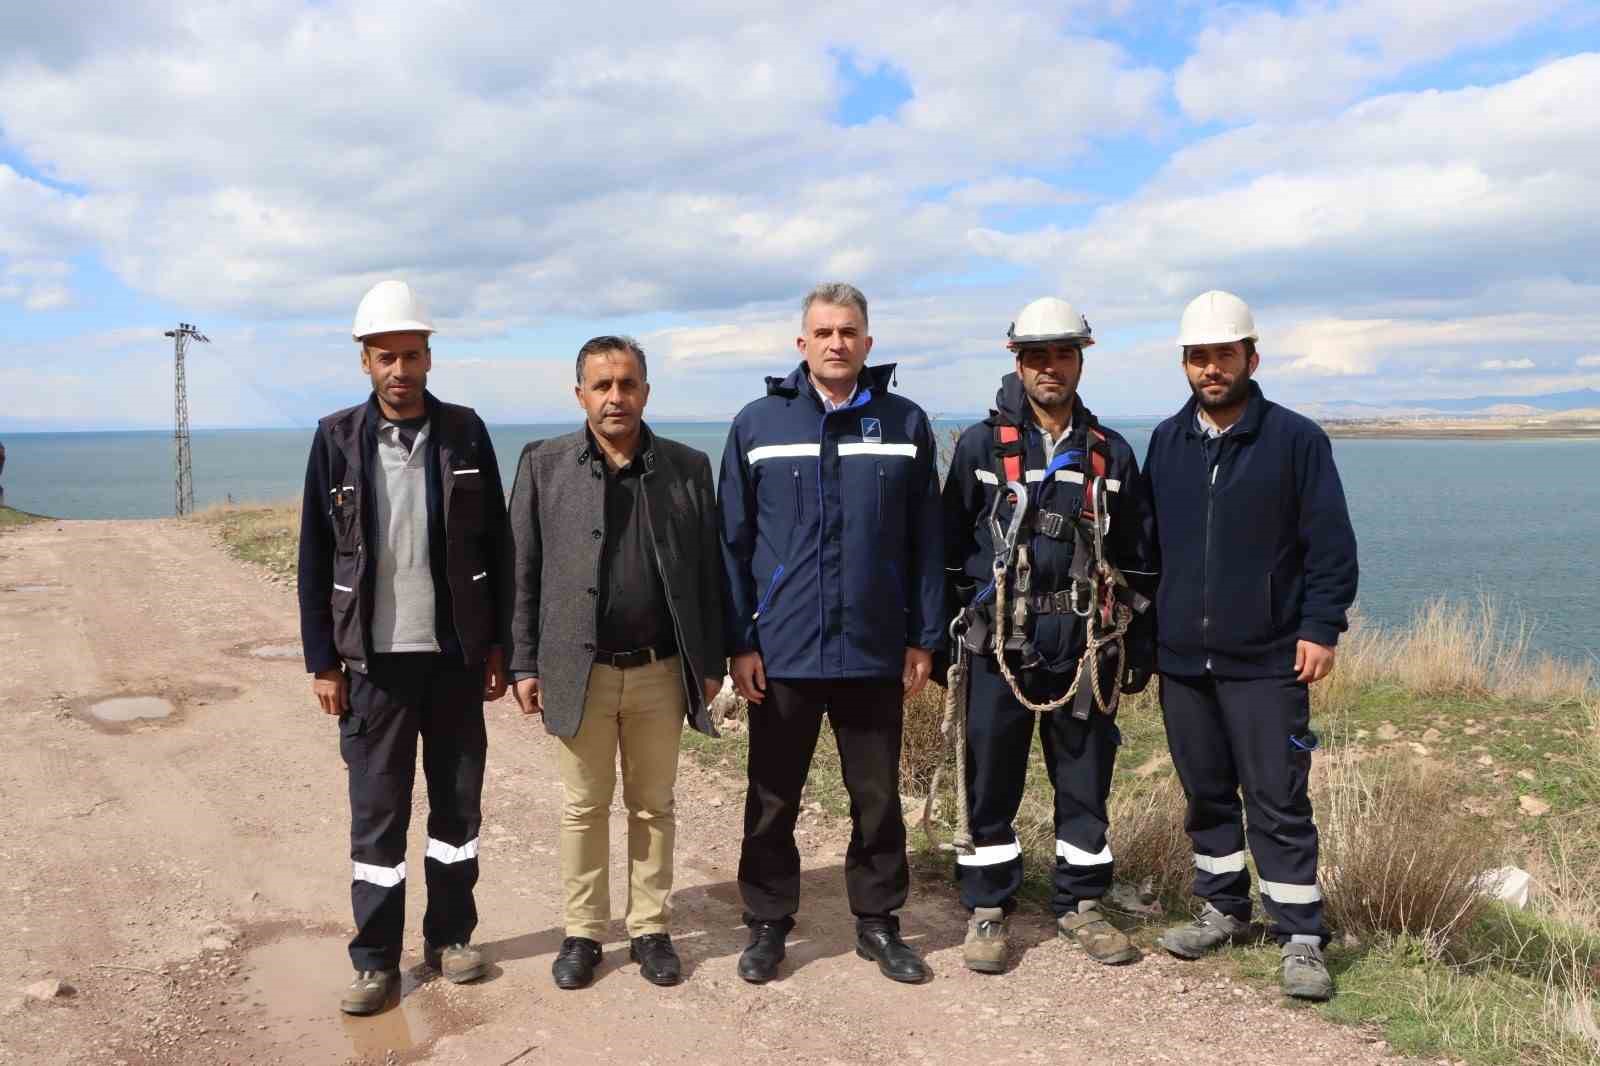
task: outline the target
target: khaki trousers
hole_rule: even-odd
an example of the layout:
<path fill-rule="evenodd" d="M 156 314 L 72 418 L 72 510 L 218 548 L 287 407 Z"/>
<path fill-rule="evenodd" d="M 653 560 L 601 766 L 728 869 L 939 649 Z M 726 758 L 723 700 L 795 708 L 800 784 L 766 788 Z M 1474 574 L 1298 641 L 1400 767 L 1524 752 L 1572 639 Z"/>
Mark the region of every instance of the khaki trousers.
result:
<path fill-rule="evenodd" d="M 655 663 L 624 670 L 598 664 L 591 666 L 586 699 L 578 734 L 563 739 L 558 763 L 565 794 L 559 849 L 565 896 L 566 935 L 602 941 L 611 916 L 609 876 L 609 812 L 615 786 L 617 757 L 621 756 L 624 803 L 628 812 L 628 895 L 626 921 L 629 937 L 668 932 L 675 832 L 674 790 L 682 726 L 686 710 L 679 658 L 674 656 Z"/>

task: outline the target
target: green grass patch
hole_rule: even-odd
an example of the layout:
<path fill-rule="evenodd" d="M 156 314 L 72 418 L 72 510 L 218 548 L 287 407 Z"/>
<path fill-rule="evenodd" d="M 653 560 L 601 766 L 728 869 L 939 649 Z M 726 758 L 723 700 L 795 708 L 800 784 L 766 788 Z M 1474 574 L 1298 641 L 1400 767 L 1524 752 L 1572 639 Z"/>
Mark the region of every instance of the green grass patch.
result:
<path fill-rule="evenodd" d="M 0 533 L 48 520 L 45 516 L 37 515 L 0 505 Z"/>
<path fill-rule="evenodd" d="M 293 505 L 273 506 L 217 506 L 197 513 L 194 519 L 216 528 L 223 542 L 231 553 L 241 559 L 263 566 L 275 575 L 290 580 L 295 576 L 298 553 L 299 509 Z"/>

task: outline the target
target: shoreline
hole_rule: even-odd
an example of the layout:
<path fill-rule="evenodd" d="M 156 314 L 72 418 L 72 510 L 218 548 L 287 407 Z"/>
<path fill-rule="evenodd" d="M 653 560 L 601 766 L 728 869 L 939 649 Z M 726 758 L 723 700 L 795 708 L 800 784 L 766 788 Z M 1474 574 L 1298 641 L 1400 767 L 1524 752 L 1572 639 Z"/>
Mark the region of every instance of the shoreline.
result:
<path fill-rule="evenodd" d="M 1572 419 L 1527 420 L 1498 418 L 1494 419 L 1420 419 L 1324 420 L 1318 423 L 1331 439 L 1379 439 L 1414 440 L 1447 439 L 1470 440 L 1587 440 L 1600 439 L 1600 421 Z"/>

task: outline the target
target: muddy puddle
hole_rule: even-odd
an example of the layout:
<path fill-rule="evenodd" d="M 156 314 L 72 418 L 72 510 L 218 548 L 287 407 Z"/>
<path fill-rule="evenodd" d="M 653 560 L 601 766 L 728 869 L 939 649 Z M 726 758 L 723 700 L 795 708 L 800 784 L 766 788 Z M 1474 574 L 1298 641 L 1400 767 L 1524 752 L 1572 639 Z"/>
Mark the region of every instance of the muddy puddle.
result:
<path fill-rule="evenodd" d="M 358 1018 L 342 1014 L 338 1008 L 339 996 L 354 974 L 346 965 L 346 942 L 342 936 L 297 934 L 250 950 L 245 957 L 243 990 L 257 1038 L 272 1048 L 272 1060 L 310 1065 L 344 1063 L 352 1058 L 382 1061 L 392 1052 L 401 1059 L 422 1051 L 439 1037 L 471 1028 L 478 1021 L 450 1002 L 450 986 L 434 972 L 413 964 L 402 969 L 401 1001 L 376 1015 Z"/>
<path fill-rule="evenodd" d="M 99 723 L 121 724 L 143 720 L 158 720 L 170 717 L 176 711 L 173 703 L 167 699 L 151 696 L 131 696 L 110 698 L 89 704 L 85 709 L 84 713 Z"/>

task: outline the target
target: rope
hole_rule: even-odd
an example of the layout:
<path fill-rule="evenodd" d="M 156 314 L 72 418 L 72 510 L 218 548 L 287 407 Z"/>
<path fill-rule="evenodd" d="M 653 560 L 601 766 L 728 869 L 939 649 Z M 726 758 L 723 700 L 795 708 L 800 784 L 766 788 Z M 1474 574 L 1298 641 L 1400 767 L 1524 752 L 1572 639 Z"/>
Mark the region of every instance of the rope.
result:
<path fill-rule="evenodd" d="M 1090 674 L 1091 688 L 1097 710 L 1110 714 L 1116 707 L 1118 691 L 1114 683 L 1109 698 L 1103 693 L 1097 656 L 1100 647 L 1113 645 L 1119 666 L 1125 662 L 1125 636 L 1134 614 L 1126 604 L 1115 603 L 1112 613 L 1114 624 L 1110 630 L 1097 632 L 1096 624 L 1097 610 L 1091 611 L 1086 623 L 1086 649 L 1078 664 L 1071 686 L 1058 698 L 1041 703 L 1032 701 L 1025 695 L 1007 663 L 1004 651 L 1006 641 L 1008 584 L 1003 573 L 1003 563 L 997 563 L 995 583 L 995 627 L 993 649 L 1000 671 L 1018 702 L 1037 714 L 1051 713 L 1068 705 L 1077 694 L 1086 671 Z M 1098 602 L 1101 591 L 1112 581 L 1110 565 L 1100 560 L 1097 569 L 1096 593 L 1091 602 Z"/>
<path fill-rule="evenodd" d="M 972 854 L 974 850 L 971 833 L 967 799 L 966 768 L 966 716 L 968 692 L 968 666 L 966 649 L 957 640 L 955 653 L 947 675 L 943 717 L 940 727 L 946 753 L 953 747 L 955 755 L 956 828 L 952 846 L 958 854 Z M 932 808 L 941 787 L 947 759 L 941 756 L 925 797 L 922 814 L 922 827 L 931 848 L 939 848 L 932 829 Z"/>

